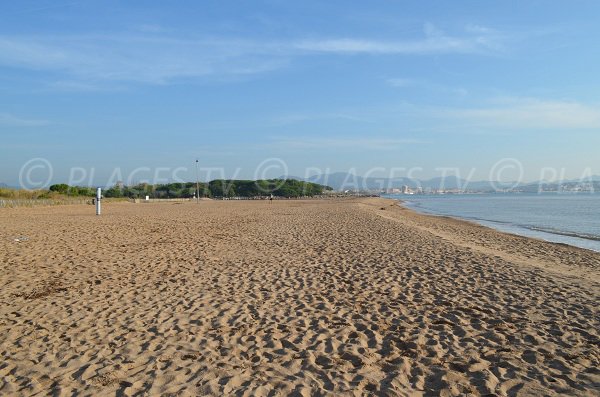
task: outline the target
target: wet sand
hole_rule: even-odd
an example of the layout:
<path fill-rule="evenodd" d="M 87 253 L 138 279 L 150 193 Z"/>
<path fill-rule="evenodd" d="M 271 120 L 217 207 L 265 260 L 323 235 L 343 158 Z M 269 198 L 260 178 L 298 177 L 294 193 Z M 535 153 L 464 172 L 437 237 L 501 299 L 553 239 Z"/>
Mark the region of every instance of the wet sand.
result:
<path fill-rule="evenodd" d="M 204 201 L 200 203 L 106 203 L 101 217 L 95 217 L 92 205 L 0 209 L 0 395 L 7 395 L 406 395 L 597 395 L 600 391 L 600 313 L 600 253 L 506 234 L 463 221 L 417 214 L 383 198 L 346 200 L 266 201 Z"/>

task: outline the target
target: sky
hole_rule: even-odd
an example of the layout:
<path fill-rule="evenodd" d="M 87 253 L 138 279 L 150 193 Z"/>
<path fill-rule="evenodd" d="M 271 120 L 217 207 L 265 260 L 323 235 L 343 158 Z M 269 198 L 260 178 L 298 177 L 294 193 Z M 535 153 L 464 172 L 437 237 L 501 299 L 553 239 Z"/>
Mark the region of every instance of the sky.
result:
<path fill-rule="evenodd" d="M 600 75 L 597 70 L 600 60 L 600 1 L 325 1 L 64 1 L 2 1 L 0 10 L 0 182 L 34 187 L 67 181 L 82 185 L 105 185 L 121 179 L 126 182 L 196 180 L 196 168 L 200 179 L 277 177 L 281 175 L 304 176 L 324 172 L 352 172 L 359 175 L 404 176 L 426 179 L 448 173 L 475 180 L 550 180 L 600 174 Z"/>

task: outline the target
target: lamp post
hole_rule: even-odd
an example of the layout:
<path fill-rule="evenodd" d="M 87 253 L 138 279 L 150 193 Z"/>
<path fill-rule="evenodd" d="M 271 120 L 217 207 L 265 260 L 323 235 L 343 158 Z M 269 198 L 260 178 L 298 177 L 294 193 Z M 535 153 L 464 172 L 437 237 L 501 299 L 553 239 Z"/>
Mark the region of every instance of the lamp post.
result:
<path fill-rule="evenodd" d="M 199 203 L 199 186 L 198 169 L 198 159 L 196 159 L 196 195 L 197 203 Z"/>

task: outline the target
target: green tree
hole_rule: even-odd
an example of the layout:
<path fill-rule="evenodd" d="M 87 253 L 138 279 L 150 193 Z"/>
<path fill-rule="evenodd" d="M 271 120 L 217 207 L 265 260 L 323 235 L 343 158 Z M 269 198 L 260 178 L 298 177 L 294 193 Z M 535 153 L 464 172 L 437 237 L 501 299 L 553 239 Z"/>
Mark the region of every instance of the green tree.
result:
<path fill-rule="evenodd" d="M 49 190 L 55 192 L 63 194 L 67 194 L 69 189 L 69 185 L 65 184 L 54 184 L 49 187 Z"/>

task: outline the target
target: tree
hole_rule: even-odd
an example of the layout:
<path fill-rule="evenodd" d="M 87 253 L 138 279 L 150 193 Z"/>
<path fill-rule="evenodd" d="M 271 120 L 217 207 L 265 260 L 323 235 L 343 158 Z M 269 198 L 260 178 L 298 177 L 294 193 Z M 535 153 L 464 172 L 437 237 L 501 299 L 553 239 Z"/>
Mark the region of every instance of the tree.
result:
<path fill-rule="evenodd" d="M 227 180 L 214 180 L 208 183 L 208 187 L 211 197 L 236 197 L 235 181 Z"/>
<path fill-rule="evenodd" d="M 63 194 L 67 194 L 69 189 L 69 185 L 65 184 L 54 184 L 49 187 L 49 190 L 55 192 Z"/>
<path fill-rule="evenodd" d="M 108 198 L 119 198 L 124 196 L 123 194 L 123 190 L 116 186 L 114 186 L 104 191 L 104 196 Z"/>

